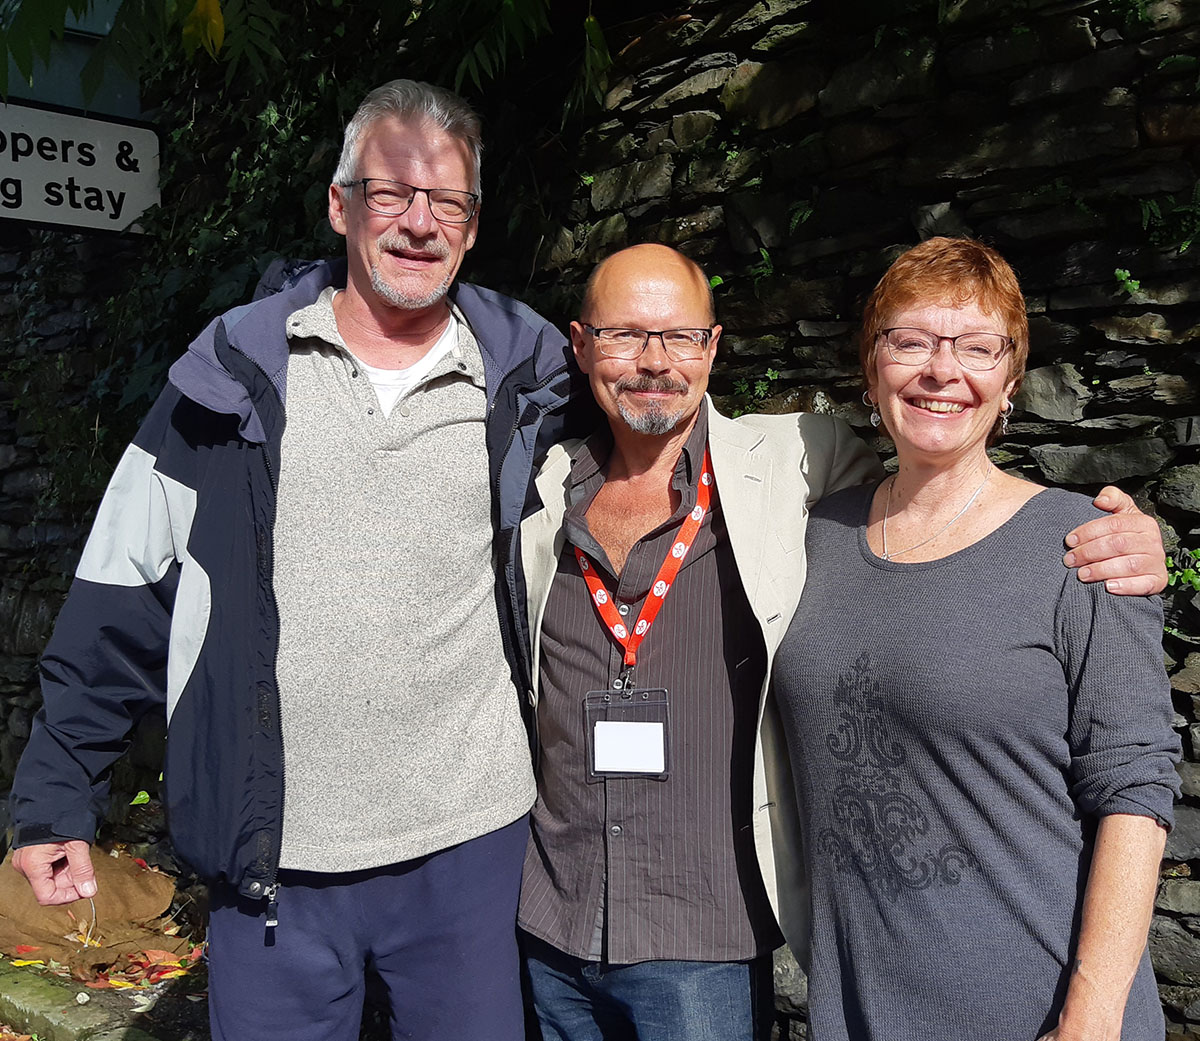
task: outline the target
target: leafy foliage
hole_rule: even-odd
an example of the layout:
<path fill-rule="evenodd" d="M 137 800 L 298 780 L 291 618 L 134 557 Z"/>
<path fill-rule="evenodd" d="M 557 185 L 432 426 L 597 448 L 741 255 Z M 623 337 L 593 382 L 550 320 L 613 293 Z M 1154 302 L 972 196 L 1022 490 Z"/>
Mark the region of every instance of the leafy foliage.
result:
<path fill-rule="evenodd" d="M 228 46 L 222 56 L 226 64 L 225 84 L 230 86 L 248 65 L 253 77 L 261 81 L 271 75 L 271 69 L 283 64 L 284 58 L 278 46 L 279 38 L 285 22 L 284 16 L 264 0 L 226 0 L 225 19 L 227 30 Z"/>
<path fill-rule="evenodd" d="M 764 401 L 770 394 L 773 384 L 781 377 L 781 372 L 769 366 L 761 376 L 754 377 L 752 382 L 750 376 L 741 376 L 733 379 L 733 389 L 731 413 L 734 417 L 758 411 Z"/>
<path fill-rule="evenodd" d="M 1149 232 L 1152 241 L 1158 246 L 1173 249 L 1180 255 L 1186 252 L 1200 235 L 1200 181 L 1197 181 L 1189 195 L 1178 198 L 1173 194 L 1167 196 L 1161 202 L 1150 197 L 1139 201 L 1143 229 Z"/>
<path fill-rule="evenodd" d="M 504 71 L 509 54 L 514 53 L 523 57 L 528 44 L 537 36 L 548 31 L 548 0 L 503 0 L 491 18 L 485 18 L 473 41 L 466 47 L 455 71 L 454 88 L 458 92 L 468 80 L 477 90 L 481 90 L 500 73 Z M 459 17 L 473 13 L 459 9 Z M 475 3 L 476 14 L 482 5 Z M 442 11 L 450 10 L 443 4 Z"/>
<path fill-rule="evenodd" d="M 584 111 L 589 103 L 600 104 L 603 99 L 603 85 L 608 72 L 612 65 L 612 60 L 603 31 L 594 15 L 590 11 L 583 23 L 584 35 L 583 59 L 576 80 L 569 93 L 563 111 L 563 124 L 573 115 Z"/>
<path fill-rule="evenodd" d="M 44 64 L 49 63 L 52 39 L 62 39 L 67 13 L 82 17 L 91 6 L 93 0 L 24 0 L 4 0 L 0 5 L 0 94 L 8 95 L 8 60 L 10 56 L 19 72 L 27 81 L 33 78 L 35 54 Z"/>
<path fill-rule="evenodd" d="M 1129 26 L 1135 26 L 1139 25 L 1148 26 L 1154 22 L 1150 11 L 1150 0 L 1110 0 L 1112 8 L 1117 15 Z"/>
<path fill-rule="evenodd" d="M 1131 295 L 1138 293 L 1141 289 L 1141 284 L 1140 280 L 1133 277 L 1128 269 L 1120 268 L 1114 269 L 1114 275 L 1119 287 L 1122 291 Z"/>
<path fill-rule="evenodd" d="M 184 20 L 182 28 L 182 38 L 185 50 L 190 57 L 201 45 L 211 57 L 216 57 L 222 46 L 225 34 L 225 21 L 219 0 L 196 0 L 195 5 Z"/>
<path fill-rule="evenodd" d="M 747 271 L 756 287 L 762 281 L 771 277 L 775 271 L 774 261 L 767 249 L 760 247 L 758 251 L 759 259 L 748 266 Z"/>
<path fill-rule="evenodd" d="M 1200 552 L 1180 547 L 1174 556 L 1167 557 L 1168 579 L 1168 586 L 1173 589 L 1185 589 L 1200 593 Z"/>

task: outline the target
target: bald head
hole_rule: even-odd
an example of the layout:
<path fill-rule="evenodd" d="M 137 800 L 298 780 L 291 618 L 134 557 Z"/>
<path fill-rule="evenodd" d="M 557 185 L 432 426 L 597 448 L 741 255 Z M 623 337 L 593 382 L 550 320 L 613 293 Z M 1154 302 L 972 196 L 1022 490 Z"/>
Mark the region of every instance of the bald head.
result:
<path fill-rule="evenodd" d="M 616 252 L 599 263 L 590 276 L 585 288 L 581 314 L 585 321 L 595 326 L 624 325 L 629 323 L 617 313 L 635 303 L 643 311 L 655 300 L 662 301 L 664 314 L 681 306 L 696 312 L 696 321 L 705 327 L 715 324 L 715 314 L 712 293 L 707 277 L 696 263 L 678 251 L 660 244 L 640 244 Z"/>

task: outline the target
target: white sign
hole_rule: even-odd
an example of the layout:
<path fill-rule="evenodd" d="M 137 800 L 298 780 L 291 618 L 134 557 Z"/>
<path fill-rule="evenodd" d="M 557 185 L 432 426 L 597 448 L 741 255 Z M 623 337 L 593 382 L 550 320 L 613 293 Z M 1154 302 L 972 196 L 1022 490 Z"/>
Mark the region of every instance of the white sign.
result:
<path fill-rule="evenodd" d="M 159 202 L 159 146 L 156 131 L 123 123 L 9 102 L 0 106 L 0 218 L 107 231 L 139 230 L 130 226 L 149 207 Z"/>

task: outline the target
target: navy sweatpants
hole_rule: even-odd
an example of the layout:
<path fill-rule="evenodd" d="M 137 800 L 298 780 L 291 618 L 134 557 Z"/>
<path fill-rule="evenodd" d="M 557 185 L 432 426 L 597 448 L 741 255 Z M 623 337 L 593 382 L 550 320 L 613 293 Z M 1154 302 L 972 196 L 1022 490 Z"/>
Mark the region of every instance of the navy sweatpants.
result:
<path fill-rule="evenodd" d="M 210 1018 L 213 1041 L 358 1041 L 367 967 L 377 971 L 389 992 L 392 1038 L 416 1041 L 524 1041 L 515 920 L 522 865 L 528 834 L 527 816 L 504 828 L 429 856 L 378 869 L 347 873 L 279 872 L 278 925 L 268 933 L 265 927 L 266 901 L 242 899 L 229 887 L 214 887 L 209 932 Z"/>

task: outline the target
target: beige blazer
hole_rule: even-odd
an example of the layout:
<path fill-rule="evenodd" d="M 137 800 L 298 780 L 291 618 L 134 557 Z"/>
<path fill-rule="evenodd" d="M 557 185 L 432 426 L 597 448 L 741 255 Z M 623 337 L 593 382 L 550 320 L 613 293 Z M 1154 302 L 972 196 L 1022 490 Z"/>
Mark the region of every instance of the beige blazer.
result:
<path fill-rule="evenodd" d="M 732 421 L 718 414 L 706 397 L 709 419 L 709 447 L 717 486 L 738 573 L 766 645 L 768 679 L 776 651 L 796 609 L 805 578 L 805 529 L 809 507 L 825 494 L 883 476 L 878 460 L 841 420 L 815 414 L 747 415 Z M 803 965 L 807 962 L 808 888 L 802 869 L 799 824 L 785 742 L 774 703 L 768 697 L 768 682 L 764 682 L 759 705 L 759 727 L 754 760 L 753 827 L 759 864 L 767 892 L 785 936 Z M 521 548 L 533 642 L 534 705 L 538 695 L 541 621 L 564 541 L 562 522 L 566 511 L 570 458 L 579 441 L 553 446 L 534 481 L 544 507 L 521 523 Z"/>

